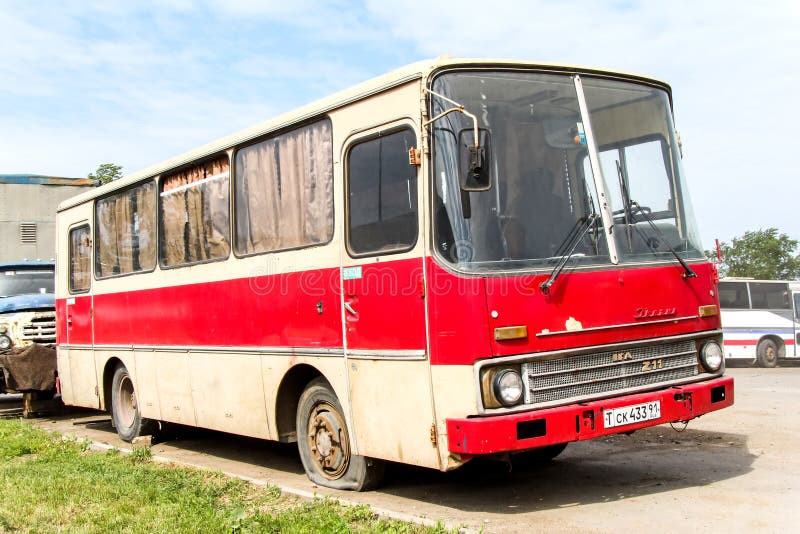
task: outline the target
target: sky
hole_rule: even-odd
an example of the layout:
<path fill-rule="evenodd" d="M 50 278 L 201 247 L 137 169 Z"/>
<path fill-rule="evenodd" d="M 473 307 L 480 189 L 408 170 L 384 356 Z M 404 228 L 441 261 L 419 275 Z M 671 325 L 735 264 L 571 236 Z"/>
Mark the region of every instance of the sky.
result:
<path fill-rule="evenodd" d="M 408 63 L 437 56 L 502 58 L 583 65 L 638 73 L 667 81 L 673 88 L 676 124 L 683 140 L 684 166 L 704 247 L 711 248 L 716 237 L 725 242 L 748 231 L 771 227 L 800 240 L 800 167 L 794 160 L 797 143 L 793 131 L 800 124 L 797 97 L 800 80 L 800 1 L 741 2 L 722 0 L 637 1 L 633 0 L 423 1 L 208 0 L 70 1 L 53 2 L 0 0 L 0 174 L 25 173 L 80 177 L 111 161 L 128 174 Z"/>

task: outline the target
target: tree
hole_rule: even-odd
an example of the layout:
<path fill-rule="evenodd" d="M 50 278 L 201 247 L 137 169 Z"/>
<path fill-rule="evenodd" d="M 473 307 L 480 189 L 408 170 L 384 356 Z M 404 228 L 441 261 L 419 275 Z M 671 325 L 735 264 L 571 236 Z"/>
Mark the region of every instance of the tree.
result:
<path fill-rule="evenodd" d="M 769 228 L 765 230 L 747 231 L 740 237 L 734 237 L 730 244 L 722 242 L 720 246 L 722 261 L 719 267 L 721 276 L 751 277 L 757 279 L 800 279 L 800 254 L 794 255 L 798 245 L 798 240 L 792 239 L 786 234 L 778 233 L 777 228 Z M 705 251 L 710 258 L 717 258 L 717 251 Z"/>
<path fill-rule="evenodd" d="M 95 173 L 89 173 L 88 178 L 90 179 L 99 181 L 101 184 L 105 184 L 122 177 L 122 166 L 117 165 L 110 163 L 104 163 L 99 165 Z"/>

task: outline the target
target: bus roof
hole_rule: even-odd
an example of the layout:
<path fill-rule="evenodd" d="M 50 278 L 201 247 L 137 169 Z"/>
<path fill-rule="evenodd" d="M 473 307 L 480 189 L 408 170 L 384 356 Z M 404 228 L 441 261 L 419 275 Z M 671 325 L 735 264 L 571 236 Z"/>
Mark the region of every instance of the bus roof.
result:
<path fill-rule="evenodd" d="M 785 280 L 763 279 L 757 279 L 749 277 L 725 277 L 720 279 L 720 282 L 745 282 L 768 283 L 776 283 L 791 284 L 795 285 L 800 284 L 800 280 Z"/>
<path fill-rule="evenodd" d="M 657 85 L 665 89 L 672 97 L 669 84 L 656 79 L 628 73 L 588 67 L 540 62 L 530 62 L 502 59 L 455 59 L 446 55 L 433 59 L 425 60 L 407 65 L 305 105 L 266 121 L 149 167 L 66 200 L 59 205 L 58 211 L 62 211 L 153 176 L 178 168 L 191 162 L 226 150 L 249 141 L 331 111 L 370 96 L 417 79 L 425 78 L 434 71 L 450 67 L 498 67 L 536 69 L 604 75 L 631 79 Z"/>

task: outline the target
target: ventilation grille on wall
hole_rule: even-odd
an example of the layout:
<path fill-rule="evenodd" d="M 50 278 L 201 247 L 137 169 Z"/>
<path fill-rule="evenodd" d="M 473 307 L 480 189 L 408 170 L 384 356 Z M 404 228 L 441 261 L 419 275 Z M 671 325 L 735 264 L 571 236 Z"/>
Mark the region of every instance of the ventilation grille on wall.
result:
<path fill-rule="evenodd" d="M 20 242 L 23 244 L 35 244 L 37 241 L 37 227 L 36 223 L 20 223 Z"/>

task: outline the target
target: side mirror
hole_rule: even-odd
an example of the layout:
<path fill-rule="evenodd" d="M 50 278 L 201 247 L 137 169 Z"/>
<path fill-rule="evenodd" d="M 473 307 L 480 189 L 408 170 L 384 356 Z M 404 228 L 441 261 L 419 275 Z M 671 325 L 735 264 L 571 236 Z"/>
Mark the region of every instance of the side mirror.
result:
<path fill-rule="evenodd" d="M 461 191 L 469 192 L 488 191 L 492 188 L 491 173 L 491 139 L 489 131 L 485 129 L 478 129 L 478 142 L 476 146 L 474 129 L 462 129 L 458 134 L 459 154 L 459 174 Z"/>

